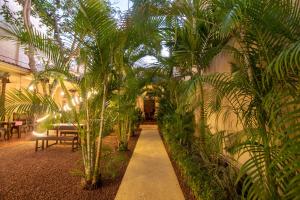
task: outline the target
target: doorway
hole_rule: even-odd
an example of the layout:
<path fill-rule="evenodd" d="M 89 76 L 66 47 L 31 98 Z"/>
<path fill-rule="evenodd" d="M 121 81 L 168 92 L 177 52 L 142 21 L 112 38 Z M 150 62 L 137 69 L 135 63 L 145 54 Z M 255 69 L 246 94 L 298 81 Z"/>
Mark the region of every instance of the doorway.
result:
<path fill-rule="evenodd" d="M 151 100 L 144 100 L 144 109 L 145 117 L 145 121 L 155 121 L 155 100 L 149 99 Z"/>

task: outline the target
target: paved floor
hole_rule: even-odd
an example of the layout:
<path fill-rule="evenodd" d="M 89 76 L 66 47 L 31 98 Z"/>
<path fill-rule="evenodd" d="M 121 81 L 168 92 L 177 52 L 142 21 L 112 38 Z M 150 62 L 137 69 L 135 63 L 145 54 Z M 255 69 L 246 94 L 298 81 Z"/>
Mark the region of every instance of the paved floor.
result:
<path fill-rule="evenodd" d="M 134 151 L 126 172 L 124 176 L 115 200 L 184 200 L 183 194 L 171 163 L 161 139 L 156 125 L 143 125 L 141 134 Z"/>

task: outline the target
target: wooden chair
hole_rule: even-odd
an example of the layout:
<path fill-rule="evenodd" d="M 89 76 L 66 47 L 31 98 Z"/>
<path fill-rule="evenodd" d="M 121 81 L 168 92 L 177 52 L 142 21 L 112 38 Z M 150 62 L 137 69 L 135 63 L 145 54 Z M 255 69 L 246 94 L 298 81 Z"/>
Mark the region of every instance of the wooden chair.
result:
<path fill-rule="evenodd" d="M 13 121 L 17 122 L 11 127 L 10 133 L 11 131 L 11 137 L 13 134 L 15 129 L 18 132 L 16 132 L 17 134 L 19 139 L 21 137 L 21 133 L 25 133 L 25 135 L 28 131 L 27 114 L 23 114 L 13 113 Z"/>
<path fill-rule="evenodd" d="M 3 133 L 3 139 L 5 140 L 9 140 L 10 136 L 9 135 L 9 129 L 4 127 L 0 127 L 0 137 L 1 139 Z"/>

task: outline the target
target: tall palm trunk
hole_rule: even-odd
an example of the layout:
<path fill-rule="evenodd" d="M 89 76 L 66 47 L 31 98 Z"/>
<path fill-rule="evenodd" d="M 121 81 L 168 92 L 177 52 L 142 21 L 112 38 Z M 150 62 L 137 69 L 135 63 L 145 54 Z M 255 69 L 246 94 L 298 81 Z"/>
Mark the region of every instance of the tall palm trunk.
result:
<path fill-rule="evenodd" d="M 92 168 L 93 164 L 92 159 L 92 151 L 91 138 L 90 122 L 89 103 L 86 93 L 84 96 L 85 109 L 86 113 L 86 130 L 85 134 L 86 138 L 83 138 L 85 145 L 82 145 L 83 156 L 85 169 L 85 174 L 86 182 L 91 182 L 93 169 Z M 87 87 L 87 81 L 85 78 L 84 83 L 86 89 Z M 85 65 L 84 70 L 84 75 L 86 75 L 86 73 L 87 69 Z"/>
<path fill-rule="evenodd" d="M 204 92 L 203 85 L 201 82 L 198 86 L 197 84 L 196 92 L 196 96 L 197 102 L 200 102 L 199 106 L 195 109 L 194 114 L 195 121 L 196 125 L 195 135 L 198 137 L 199 137 L 201 143 L 204 144 L 205 144 L 206 119 L 205 115 L 204 102 Z"/>
<path fill-rule="evenodd" d="M 128 120 L 129 125 L 128 128 L 127 140 L 126 144 L 126 148 L 128 148 L 128 145 L 130 138 L 132 135 L 131 131 L 132 127 L 132 121 L 130 120 Z"/>
<path fill-rule="evenodd" d="M 200 88 L 200 136 L 203 143 L 203 144 L 205 143 L 206 131 L 206 120 L 205 116 L 204 101 L 204 92 L 203 85 L 201 82 L 199 86 Z"/>
<path fill-rule="evenodd" d="M 98 138 L 97 147 L 96 157 L 94 169 L 93 180 L 93 184 L 97 184 L 99 182 L 100 176 L 99 169 L 100 171 L 100 161 L 102 146 L 102 139 L 104 128 L 104 115 L 106 98 L 107 88 L 107 82 L 105 77 L 103 84 L 103 91 L 102 104 L 100 116 L 100 125 Z"/>

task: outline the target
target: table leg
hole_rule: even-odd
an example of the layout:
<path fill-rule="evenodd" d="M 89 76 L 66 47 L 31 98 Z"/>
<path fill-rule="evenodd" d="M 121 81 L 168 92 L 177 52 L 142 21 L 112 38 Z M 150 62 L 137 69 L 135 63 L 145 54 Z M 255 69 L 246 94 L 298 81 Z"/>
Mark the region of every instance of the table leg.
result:
<path fill-rule="evenodd" d="M 57 128 L 56 133 L 57 139 L 59 135 L 59 132 Z M 56 144 L 58 144 L 58 138 L 56 141 Z M 60 142 L 61 144 L 61 139 Z"/>
<path fill-rule="evenodd" d="M 38 147 L 38 139 L 36 139 L 36 145 L 35 150 L 37 153 Z"/>
<path fill-rule="evenodd" d="M 9 138 L 12 138 L 13 134 L 13 131 L 14 127 L 11 127 L 10 129 Z"/>
<path fill-rule="evenodd" d="M 17 131 L 18 129 L 18 138 L 22 137 L 21 136 L 21 126 L 18 126 Z"/>
<path fill-rule="evenodd" d="M 63 133 L 60 131 L 59 132 L 59 135 L 61 138 Z M 62 144 L 62 141 L 60 139 L 60 144 Z"/>
<path fill-rule="evenodd" d="M 9 138 L 8 134 L 8 130 L 5 130 L 4 133 L 4 137 L 3 135 L 4 139 L 4 140 L 8 140 L 8 136 Z"/>
<path fill-rule="evenodd" d="M 44 150 L 44 139 L 42 139 L 42 150 Z"/>
<path fill-rule="evenodd" d="M 72 142 L 72 151 L 74 151 L 75 147 L 74 148 L 75 144 L 75 139 L 73 139 Z"/>

